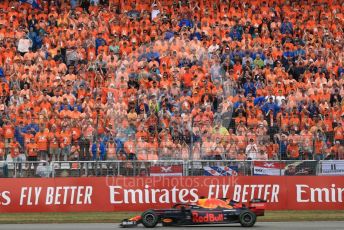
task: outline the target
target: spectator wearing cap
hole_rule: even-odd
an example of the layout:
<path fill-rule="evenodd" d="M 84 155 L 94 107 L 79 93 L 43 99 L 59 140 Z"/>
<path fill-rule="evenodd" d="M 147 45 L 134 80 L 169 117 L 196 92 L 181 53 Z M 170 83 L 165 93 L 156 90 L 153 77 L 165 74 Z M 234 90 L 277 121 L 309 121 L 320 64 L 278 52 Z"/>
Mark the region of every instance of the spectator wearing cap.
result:
<path fill-rule="evenodd" d="M 151 16 L 151 20 L 153 20 L 161 13 L 158 5 L 159 4 L 161 3 L 157 2 L 156 4 L 155 0 L 153 4 L 152 3 Z"/>

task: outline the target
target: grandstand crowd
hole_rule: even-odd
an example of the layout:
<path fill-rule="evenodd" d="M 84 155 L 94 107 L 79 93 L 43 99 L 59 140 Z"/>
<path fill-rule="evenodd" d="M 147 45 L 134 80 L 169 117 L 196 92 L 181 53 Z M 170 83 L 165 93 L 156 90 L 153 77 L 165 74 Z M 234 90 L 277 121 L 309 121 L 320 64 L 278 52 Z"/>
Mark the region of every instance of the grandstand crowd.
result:
<path fill-rule="evenodd" d="M 127 0 L 70 0 L 38 1 L 39 7 L 17 1 L 0 0 L 0 99 L 0 158 L 4 160 L 94 160 L 221 159 L 231 160 L 304 159 L 344 159 L 344 47 L 344 2 L 340 0 L 295 1 L 289 0 Z"/>

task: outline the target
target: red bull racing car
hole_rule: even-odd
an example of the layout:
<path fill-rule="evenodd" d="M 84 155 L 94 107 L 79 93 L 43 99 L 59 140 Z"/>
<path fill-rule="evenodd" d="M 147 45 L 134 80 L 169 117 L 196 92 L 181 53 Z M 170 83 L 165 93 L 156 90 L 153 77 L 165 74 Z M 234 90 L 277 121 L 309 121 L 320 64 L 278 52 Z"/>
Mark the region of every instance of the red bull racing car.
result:
<path fill-rule="evenodd" d="M 212 224 L 218 224 L 239 223 L 244 227 L 253 227 L 258 216 L 264 216 L 266 201 L 258 199 L 251 200 L 247 205 L 226 199 L 200 199 L 196 204 L 184 204 L 182 203 L 176 204 L 170 209 L 153 209 L 145 211 L 140 216 L 136 216 L 132 218 L 123 220 L 120 225 L 122 227 L 134 227 L 140 224 L 148 228 L 154 228 L 158 223 L 162 223 L 163 226 L 178 226 L 189 225 Z"/>

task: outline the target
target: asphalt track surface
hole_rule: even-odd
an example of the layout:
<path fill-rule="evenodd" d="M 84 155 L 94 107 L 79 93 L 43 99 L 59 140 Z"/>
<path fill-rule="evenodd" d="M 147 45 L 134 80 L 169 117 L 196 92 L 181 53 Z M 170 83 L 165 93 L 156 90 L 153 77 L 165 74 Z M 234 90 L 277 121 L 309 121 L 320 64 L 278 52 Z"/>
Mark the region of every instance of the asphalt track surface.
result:
<path fill-rule="evenodd" d="M 76 230 L 117 230 L 121 229 L 118 224 L 98 223 L 92 224 L 86 223 L 84 224 L 10 224 L 0 225 L 0 229 L 9 230 L 63 230 L 67 229 Z M 331 229 L 330 230 L 344 229 L 344 222 L 337 221 L 333 222 L 327 221 L 329 222 L 257 222 L 253 228 L 247 228 L 250 229 L 259 229 L 263 230 L 278 229 L 282 230 L 299 229 L 314 230 L 318 229 L 325 230 Z M 220 225 L 214 226 L 205 226 L 171 227 L 164 227 L 158 226 L 154 229 L 169 230 L 177 230 L 181 229 L 186 230 L 193 230 L 197 229 L 202 230 L 221 230 L 226 229 L 233 230 L 242 229 L 240 230 L 246 229 L 239 226 L 241 225 Z M 142 226 L 134 228 L 129 228 L 133 230 L 136 229 L 146 229 Z"/>

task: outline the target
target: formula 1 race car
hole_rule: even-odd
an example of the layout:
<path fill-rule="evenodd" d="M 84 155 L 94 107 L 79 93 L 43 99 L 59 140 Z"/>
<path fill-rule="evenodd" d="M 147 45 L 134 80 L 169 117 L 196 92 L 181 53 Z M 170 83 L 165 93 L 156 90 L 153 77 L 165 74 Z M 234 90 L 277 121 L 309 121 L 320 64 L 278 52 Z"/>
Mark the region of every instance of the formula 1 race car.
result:
<path fill-rule="evenodd" d="M 134 227 L 142 223 L 144 227 L 151 228 L 155 227 L 159 222 L 164 226 L 198 225 L 201 224 L 218 224 L 239 223 L 244 227 L 252 227 L 255 223 L 258 216 L 264 216 L 266 201 L 258 199 L 251 200 L 247 205 L 230 200 L 223 198 L 225 199 L 201 199 L 195 204 L 186 204 L 180 203 L 176 204 L 170 209 L 153 209 L 145 211 L 140 216 L 136 216 L 132 218 L 123 220 L 120 225 L 122 227 Z"/>

